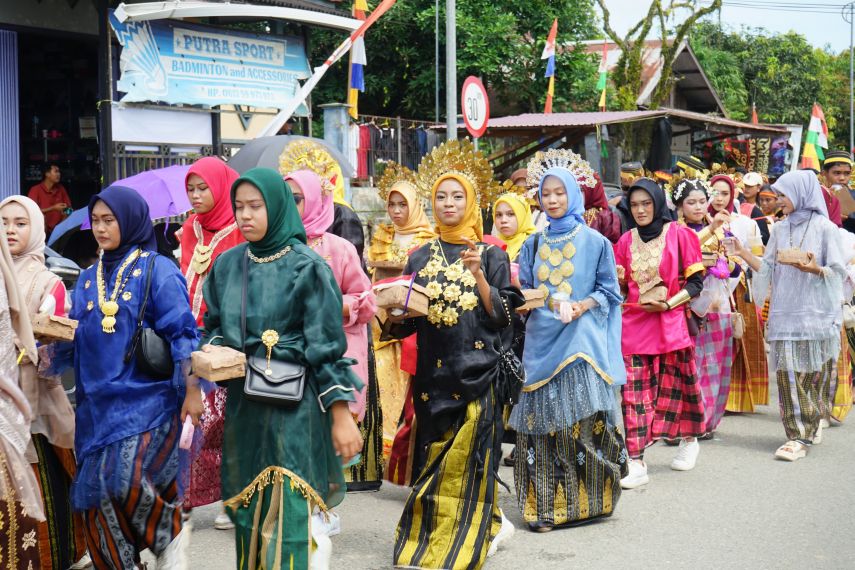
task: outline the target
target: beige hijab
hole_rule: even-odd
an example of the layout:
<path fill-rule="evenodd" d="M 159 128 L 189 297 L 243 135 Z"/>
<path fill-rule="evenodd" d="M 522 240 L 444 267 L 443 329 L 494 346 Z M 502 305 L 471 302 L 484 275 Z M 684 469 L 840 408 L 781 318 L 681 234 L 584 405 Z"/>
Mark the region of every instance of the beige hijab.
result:
<path fill-rule="evenodd" d="M 27 397 L 19 386 L 19 368 L 17 362 L 18 349 L 15 342 L 24 345 L 35 351 L 35 344 L 28 319 L 22 311 L 21 301 L 13 275 L 11 256 L 5 239 L 0 239 L 0 496 L 12 497 L 12 501 L 21 504 L 31 516 L 39 520 L 44 518 L 38 484 L 25 455 L 30 442 L 30 423 L 31 411 Z M 0 221 L 0 230 L 4 229 Z"/>
<path fill-rule="evenodd" d="M 26 397 L 32 412 L 32 432 L 44 434 L 54 446 L 73 449 L 74 421 L 74 412 L 62 386 L 59 378 L 38 378 L 38 359 L 47 355 L 48 347 L 43 346 L 36 349 L 35 342 L 30 346 L 21 343 L 19 334 L 19 347 L 26 351 L 20 367 L 20 386 Z M 0 211 L 7 204 L 13 202 L 19 204 L 27 211 L 31 228 L 29 240 L 20 254 L 11 257 L 11 263 L 14 267 L 14 275 L 7 278 L 7 290 L 10 283 L 17 284 L 18 303 L 22 308 L 20 319 L 26 326 L 32 339 L 30 316 L 37 313 L 45 297 L 51 294 L 59 278 L 44 266 L 45 235 L 43 214 L 35 202 L 25 196 L 12 196 L 0 202 Z M 27 455 L 32 462 L 37 461 L 32 447 Z M 8 244 L 2 239 L 6 248 L 8 253 Z"/>

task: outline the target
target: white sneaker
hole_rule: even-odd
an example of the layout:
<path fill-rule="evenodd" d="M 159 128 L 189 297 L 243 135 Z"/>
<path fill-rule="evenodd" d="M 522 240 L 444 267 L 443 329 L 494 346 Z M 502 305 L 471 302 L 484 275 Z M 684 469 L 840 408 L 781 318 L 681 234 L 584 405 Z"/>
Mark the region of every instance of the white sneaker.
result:
<path fill-rule="evenodd" d="M 687 471 L 692 470 L 695 466 L 700 449 L 697 439 L 690 442 L 682 438 L 679 445 L 678 452 L 671 464 L 671 469 L 681 471 Z"/>
<path fill-rule="evenodd" d="M 828 428 L 830 427 L 830 423 L 828 419 L 823 418 L 821 419 L 820 420 L 820 424 L 819 424 L 821 428 Z"/>
<path fill-rule="evenodd" d="M 310 556 L 310 570 L 329 570 L 330 563 L 331 559 L 332 545 L 331 541 L 328 536 L 317 534 L 313 531 L 313 538 L 315 543 L 315 547 Z"/>
<path fill-rule="evenodd" d="M 620 482 L 621 487 L 624 489 L 634 489 L 649 483 L 649 477 L 647 471 L 647 467 L 643 460 L 630 459 L 628 466 L 628 474 Z"/>
<path fill-rule="evenodd" d="M 511 522 L 505 517 L 504 513 L 500 511 L 502 522 L 500 530 L 494 538 L 487 553 L 487 557 L 493 556 L 497 551 L 500 543 L 512 537 L 515 531 L 515 528 Z"/>
<path fill-rule="evenodd" d="M 316 534 L 329 537 L 335 536 L 341 533 L 341 524 L 340 515 L 331 510 L 326 513 L 321 512 L 317 512 L 313 515 L 312 524 L 313 534 Z"/>
<path fill-rule="evenodd" d="M 71 570 L 82 570 L 86 568 L 90 568 L 93 564 L 90 556 L 88 552 L 86 552 L 81 559 L 68 568 Z"/>
<path fill-rule="evenodd" d="M 822 419 L 815 433 L 815 435 L 812 441 L 813 445 L 818 445 L 822 443 L 822 439 L 823 431 L 824 427 L 828 427 L 822 425 L 822 421 L 826 421 Z"/>
<path fill-rule="evenodd" d="M 190 525 L 185 524 L 182 530 L 157 558 L 156 565 L 157 570 L 184 570 L 188 569 L 187 550 L 191 529 Z"/>
<path fill-rule="evenodd" d="M 213 524 L 214 528 L 218 530 L 230 530 L 236 527 L 229 517 L 225 512 L 226 511 L 221 511 L 216 517 Z"/>

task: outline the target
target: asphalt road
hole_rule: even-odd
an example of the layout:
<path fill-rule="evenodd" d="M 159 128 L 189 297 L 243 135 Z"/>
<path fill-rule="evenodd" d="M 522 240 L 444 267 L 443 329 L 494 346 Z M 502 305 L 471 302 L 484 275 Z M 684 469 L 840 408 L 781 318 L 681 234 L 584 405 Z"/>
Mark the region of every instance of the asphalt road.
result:
<path fill-rule="evenodd" d="M 842 426 L 825 430 L 823 444 L 813 447 L 806 458 L 793 464 L 775 460 L 772 453 L 785 440 L 776 405 L 758 408 L 756 415 L 726 415 L 714 441 L 703 442 L 697 466 L 692 472 L 674 472 L 668 467 L 676 449 L 657 444 L 646 452 L 651 484 L 636 490 L 624 492 L 611 519 L 580 527 L 536 535 L 525 530 L 513 496 L 500 489 L 501 507 L 518 529 L 514 535 L 485 566 L 489 570 L 593 568 L 695 568 L 854 569 L 853 539 L 855 535 L 855 414 Z M 377 493 L 350 494 L 337 510 L 342 516 L 342 534 L 333 538 L 333 569 L 366 570 L 390 568 L 394 533 L 407 490 L 387 484 Z M 196 510 L 190 551 L 191 569 L 235 569 L 233 532 L 213 530 L 214 506 Z M 503 466 L 500 475 L 513 488 L 512 469 Z"/>

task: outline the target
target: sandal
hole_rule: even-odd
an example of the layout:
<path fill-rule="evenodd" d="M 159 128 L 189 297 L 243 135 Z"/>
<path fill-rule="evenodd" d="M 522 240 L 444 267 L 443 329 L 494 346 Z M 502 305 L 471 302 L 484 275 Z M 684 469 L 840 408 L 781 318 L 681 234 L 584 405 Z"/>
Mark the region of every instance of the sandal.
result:
<path fill-rule="evenodd" d="M 503 459 L 503 463 L 504 465 L 509 467 L 513 467 L 515 463 L 515 457 L 516 447 L 514 447 L 514 448 L 510 453 L 508 456 Z"/>
<path fill-rule="evenodd" d="M 528 527 L 531 532 L 540 533 L 544 533 L 552 531 L 555 527 L 554 524 L 547 521 L 537 520 L 539 521 L 529 522 Z"/>
<path fill-rule="evenodd" d="M 789 440 L 775 452 L 775 458 L 783 460 L 793 462 L 805 457 L 807 453 L 807 446 L 799 441 Z"/>

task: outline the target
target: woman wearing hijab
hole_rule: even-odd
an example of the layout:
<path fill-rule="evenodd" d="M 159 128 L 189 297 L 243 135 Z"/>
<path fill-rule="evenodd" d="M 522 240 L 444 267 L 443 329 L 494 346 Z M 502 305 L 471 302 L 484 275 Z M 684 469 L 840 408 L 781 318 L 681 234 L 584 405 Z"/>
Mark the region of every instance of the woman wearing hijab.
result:
<path fill-rule="evenodd" d="M 217 157 L 204 157 L 194 163 L 189 169 L 185 178 L 186 192 L 195 212 L 182 225 L 180 243 L 181 248 L 180 267 L 188 286 L 192 313 L 201 327 L 206 308 L 203 293 L 203 285 L 215 260 L 220 254 L 244 241 L 235 221 L 229 196 L 232 185 L 239 174 Z M 221 500 L 220 473 L 226 388 L 216 387 L 206 394 L 204 400 L 205 410 L 201 419 L 202 446 L 191 468 L 189 485 L 185 495 L 185 509 L 203 506 Z M 225 512 L 220 512 L 213 523 L 215 528 L 225 530 L 234 527 Z"/>
<path fill-rule="evenodd" d="M 499 247 L 484 245 L 480 206 L 489 204 L 488 194 L 495 186 L 488 162 L 468 144 L 455 141 L 433 149 L 419 167 L 420 186 L 430 189 L 438 237 L 412 253 L 403 273 L 415 275 L 415 282 L 427 289 L 429 300 L 428 316 L 409 319 L 389 328 L 393 337 L 402 338 L 418 333 L 417 369 L 413 379 L 413 396 L 416 418 L 413 475 L 413 488 L 398 524 L 393 557 L 394 566 L 425 568 L 480 568 L 485 560 L 514 529 L 499 510 L 497 471 L 501 454 L 503 393 L 507 391 L 501 367 L 502 354 L 509 351 L 512 339 L 511 314 L 523 302 L 517 288 L 511 286 L 509 257 Z"/>
<path fill-rule="evenodd" d="M 760 293 L 755 288 L 746 265 L 733 292 L 736 311 L 742 315 L 744 330 L 742 339 L 734 339 L 734 348 L 730 390 L 726 406 L 726 411 L 753 413 L 755 405 L 768 405 L 769 395 L 768 365 L 762 328 L 754 296 Z M 727 175 L 716 175 L 709 180 L 713 193 L 710 200 L 709 213 L 715 224 L 720 224 L 719 237 L 736 237 L 741 243 L 748 245 L 753 241 L 758 244 L 763 238 L 760 228 L 754 220 L 739 213 L 735 207 L 734 198 L 736 187 L 732 178 Z M 757 213 L 752 217 L 762 217 L 762 213 Z"/>
<path fill-rule="evenodd" d="M 103 253 L 97 264 L 83 271 L 74 290 L 71 317 L 79 322 L 73 343 L 77 401 L 75 442 L 78 471 L 72 487 L 72 505 L 84 513 L 86 541 L 94 564 L 99 568 L 132 568 L 139 563 L 140 552 L 148 547 L 157 557 L 159 565 L 187 563 L 183 558 L 187 534 L 182 532 L 178 447 L 182 423 L 189 415 L 196 424 L 203 409 L 199 384 L 189 375 L 189 358 L 200 337 L 189 304 L 186 283 L 174 263 L 155 253 L 156 241 L 146 201 L 130 188 L 113 186 L 92 197 L 88 206 L 93 233 Z M 167 343 L 175 366 L 171 378 L 156 378 L 144 372 L 134 359 L 133 344 L 141 303 L 146 302 L 143 324 Z M 148 278 L 151 292 L 144 300 Z"/>
<path fill-rule="evenodd" d="M 396 339 L 382 340 L 379 321 L 376 317 L 372 321 L 372 333 L 382 418 L 383 455 L 385 462 L 384 478 L 395 484 L 408 486 L 411 481 L 411 438 L 414 413 L 411 397 L 410 377 L 414 370 L 402 362 L 404 352 L 414 350 L 415 336 L 401 341 Z M 409 257 L 410 252 L 436 236 L 424 211 L 421 197 L 415 183 L 415 173 L 405 167 L 389 162 L 378 184 L 381 196 L 386 203 L 387 212 L 392 224 L 377 224 L 368 251 L 368 262 L 376 280 L 400 275 Z"/>
<path fill-rule="evenodd" d="M 32 415 L 29 399 L 20 386 L 19 358 L 31 353 L 37 361 L 36 346 L 27 309 L 16 283 L 15 271 L 6 240 L 0 238 L 0 551 L 4 557 L 0 561 L 5 569 L 41 568 L 41 549 L 34 548 L 39 526 L 46 522 L 39 485 L 27 455 L 31 437 L 30 422 Z"/>
<path fill-rule="evenodd" d="M 493 207 L 493 216 L 494 224 L 500 232 L 496 235 L 507 245 L 507 253 L 511 262 L 515 262 L 524 243 L 530 235 L 537 231 L 532 219 L 531 212 L 527 202 L 523 196 L 513 192 L 500 195 Z"/>
<path fill-rule="evenodd" d="M 225 507 L 236 526 L 235 536 L 238 567 L 243 570 L 292 568 L 299 570 L 328 567 L 331 546 L 328 538 L 312 531 L 312 509 L 328 510 L 344 498 L 345 486 L 342 464 L 351 460 L 360 450 L 362 438 L 348 408 L 362 384 L 350 368 L 352 360 L 343 358 L 347 345 L 342 323 L 342 296 L 329 265 L 306 245 L 306 235 L 290 187 L 275 170 L 255 167 L 236 180 L 230 193 L 237 223 L 247 243 L 223 253 L 214 265 L 205 284 L 205 298 L 208 305 L 203 342 L 231 347 L 247 354 L 306 366 L 303 399 L 291 409 L 246 398 L 243 379 L 229 382 L 223 450 L 222 487 Z M 246 306 L 244 336 L 242 306 Z"/>
<path fill-rule="evenodd" d="M 286 175 L 285 179 L 291 188 L 303 222 L 309 247 L 329 264 L 343 297 L 342 322 L 347 340 L 347 350 L 344 357 L 356 359 L 356 363 L 352 368 L 365 388 L 355 393 L 355 401 L 349 406 L 366 438 L 360 463 L 352 467 L 349 473 L 348 490 L 374 490 L 380 486 L 382 479 L 382 443 L 380 439 L 380 412 L 375 379 L 368 361 L 368 324 L 376 312 L 376 303 L 370 280 L 362 269 L 361 261 L 354 246 L 347 240 L 326 232 L 333 219 L 333 195 L 323 191 L 321 179 L 311 170 L 300 170 Z"/>
<path fill-rule="evenodd" d="M 698 237 L 692 230 L 671 221 L 664 190 L 650 178 L 640 178 L 630 188 L 628 200 L 635 227 L 620 238 L 615 249 L 618 274 L 627 296 L 623 316 L 622 348 L 627 377 L 622 393 L 622 405 L 627 447 L 630 459 L 629 473 L 621 482 L 622 488 L 631 489 L 649 483 L 647 467 L 643 460 L 644 449 L 660 438 L 681 439 L 678 452 L 671 464 L 673 470 L 687 471 L 694 468 L 699 452 L 697 437 L 704 433 L 704 412 L 696 372 L 694 345 L 687 326 L 686 304 L 703 289 L 703 267 Z"/>
<path fill-rule="evenodd" d="M 621 235 L 621 221 L 619 215 L 610 208 L 602 181 L 598 173 L 593 172 L 594 184 L 587 184 L 582 186 L 582 191 L 584 198 L 584 220 L 589 227 L 597 231 L 609 240 L 613 244 L 617 242 Z"/>
<path fill-rule="evenodd" d="M 767 338 L 770 345 L 770 361 L 776 372 L 781 413 L 787 440 L 774 454 L 778 459 L 795 461 L 805 456 L 810 445 L 821 442 L 822 399 L 831 389 L 840 346 L 842 288 L 846 275 L 846 263 L 835 224 L 829 220 L 820 187 L 815 175 L 807 170 L 783 174 L 772 187 L 781 195 L 780 203 L 786 219 L 778 223 L 762 258 L 756 257 L 737 240 L 730 247 L 748 263 L 755 272 L 756 292 L 770 298 Z M 793 254 L 804 255 L 800 261 L 793 261 Z M 786 251 L 784 259 L 778 257 Z"/>
<path fill-rule="evenodd" d="M 20 366 L 21 379 L 20 384 L 28 398 L 33 418 L 31 426 L 32 439 L 27 452 L 33 468 L 42 483 L 41 489 L 46 516 L 52 523 L 39 524 L 37 542 L 42 568 L 68 568 L 84 556 L 86 548 L 82 517 L 72 513 L 69 490 L 75 474 L 74 441 L 74 412 L 58 376 L 40 379 L 37 368 L 37 358 L 24 357 Z M 18 289 L 22 294 L 28 317 L 41 313 L 66 316 L 66 291 L 61 279 L 46 268 L 44 255 L 45 241 L 44 218 L 38 205 L 25 196 L 12 196 L 0 202 L 0 211 L 12 259 Z M 49 347 L 43 346 L 38 348 L 41 359 L 45 357 Z"/>
<path fill-rule="evenodd" d="M 611 242 L 585 224 L 583 195 L 574 176 L 566 168 L 554 167 L 547 170 L 538 187 L 538 199 L 549 220 L 548 228 L 527 240 L 519 257 L 521 286 L 541 289 L 547 293 L 547 305 L 533 310 L 527 322 L 524 361 L 526 373 L 525 387 L 511 415 L 510 426 L 517 431 L 517 455 L 514 474 L 519 507 L 531 531 L 544 532 L 569 524 L 611 514 L 621 494 L 620 481 L 627 468 L 626 448 L 618 428 L 619 420 L 615 389 L 627 380 L 620 353 L 621 323 L 621 297 Z"/>
<path fill-rule="evenodd" d="M 743 271 L 738 258 L 726 258 L 724 245 L 726 214 L 716 214 L 715 218 L 710 217 L 708 210 L 708 201 L 712 191 L 705 181 L 698 179 L 685 179 L 676 184 L 672 194 L 672 200 L 677 210 L 679 219 L 684 225 L 697 233 L 703 253 L 715 258 L 715 265 L 709 268 L 705 278 L 703 291 L 691 306 L 703 319 L 695 340 L 695 361 L 703 402 L 706 433 L 701 439 L 712 439 L 715 431 L 723 418 L 730 388 L 734 341 L 733 336 L 731 292 Z"/>

